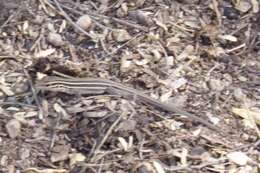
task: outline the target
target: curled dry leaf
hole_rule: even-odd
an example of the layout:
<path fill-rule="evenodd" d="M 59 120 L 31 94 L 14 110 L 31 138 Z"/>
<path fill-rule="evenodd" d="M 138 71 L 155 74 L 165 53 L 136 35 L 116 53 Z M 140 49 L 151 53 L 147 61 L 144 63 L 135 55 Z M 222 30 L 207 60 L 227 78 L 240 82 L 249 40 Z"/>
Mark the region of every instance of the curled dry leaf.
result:
<path fill-rule="evenodd" d="M 90 27 L 92 23 L 92 22 L 91 18 L 87 15 L 85 15 L 81 16 L 77 21 L 76 24 L 80 27 L 85 30 L 88 30 Z"/>

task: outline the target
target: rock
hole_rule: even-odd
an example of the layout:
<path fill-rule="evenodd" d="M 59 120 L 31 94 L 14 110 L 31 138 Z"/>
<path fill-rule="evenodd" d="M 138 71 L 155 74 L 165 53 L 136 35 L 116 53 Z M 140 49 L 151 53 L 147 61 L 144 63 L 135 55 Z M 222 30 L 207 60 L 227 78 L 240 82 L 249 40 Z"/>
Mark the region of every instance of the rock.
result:
<path fill-rule="evenodd" d="M 13 139 L 20 135 L 21 131 L 21 125 L 19 121 L 15 119 L 10 120 L 8 123 L 7 123 L 5 127 L 9 136 Z"/>
<path fill-rule="evenodd" d="M 56 33 L 49 33 L 47 38 L 48 42 L 55 46 L 63 46 L 65 43 L 60 34 Z"/>
<path fill-rule="evenodd" d="M 91 18 L 87 15 L 85 15 L 81 16 L 77 21 L 76 24 L 80 27 L 85 30 L 88 30 L 90 27 L 92 23 L 92 22 Z"/>
<path fill-rule="evenodd" d="M 119 125 L 117 130 L 122 131 L 131 131 L 135 130 L 137 123 L 136 121 L 132 120 L 126 120 L 122 121 Z"/>

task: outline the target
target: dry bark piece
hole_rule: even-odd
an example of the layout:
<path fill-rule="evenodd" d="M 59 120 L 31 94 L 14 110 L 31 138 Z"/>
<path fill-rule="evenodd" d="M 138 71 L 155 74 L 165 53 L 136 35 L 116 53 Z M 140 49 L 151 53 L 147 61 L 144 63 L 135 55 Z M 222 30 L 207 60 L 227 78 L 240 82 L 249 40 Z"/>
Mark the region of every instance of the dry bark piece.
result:
<path fill-rule="evenodd" d="M 80 27 L 85 30 L 88 30 L 90 27 L 92 23 L 92 22 L 91 18 L 87 15 L 85 15 L 81 16 L 77 21 L 76 24 Z"/>
<path fill-rule="evenodd" d="M 14 119 L 11 120 L 7 123 L 5 127 L 6 127 L 7 132 L 9 136 L 13 139 L 20 135 L 21 131 L 21 124 L 18 120 Z"/>
<path fill-rule="evenodd" d="M 66 145 L 62 145 L 58 146 L 55 146 L 53 149 L 54 152 L 53 152 L 51 156 L 51 160 L 54 164 L 54 162 L 63 161 L 69 158 L 69 153 L 70 147 Z"/>
<path fill-rule="evenodd" d="M 56 33 L 49 33 L 47 38 L 48 42 L 55 46 L 63 46 L 65 43 L 60 34 Z"/>
<path fill-rule="evenodd" d="M 147 12 L 139 10 L 137 11 L 130 11 L 129 13 L 129 17 L 132 18 L 138 22 L 138 23 L 150 26 L 155 23 L 153 22 L 152 18 L 152 14 L 151 12 Z"/>

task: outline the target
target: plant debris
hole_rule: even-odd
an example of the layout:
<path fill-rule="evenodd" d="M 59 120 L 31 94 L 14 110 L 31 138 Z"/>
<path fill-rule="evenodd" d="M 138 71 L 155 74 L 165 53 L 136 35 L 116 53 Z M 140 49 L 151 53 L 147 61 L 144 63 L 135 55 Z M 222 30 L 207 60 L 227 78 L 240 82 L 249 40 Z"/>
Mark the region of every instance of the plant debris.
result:
<path fill-rule="evenodd" d="M 260 169 L 259 94 L 260 58 L 259 1 L 255 0 L 222 1 L 212 0 L 199 1 L 161 0 L 120 0 L 116 1 L 102 0 L 79 1 L 75 0 L 0 0 L 0 83 L 0 172 L 49 173 L 82 172 L 150 172 L 156 173 L 181 172 L 245 172 L 256 173 Z M 56 76 L 68 77 L 93 77 L 109 79 L 141 91 L 154 98 L 196 115 L 209 121 L 226 134 L 220 134 L 184 116 L 174 114 L 140 104 L 137 99 L 128 100 L 115 95 L 96 95 L 91 92 L 85 95 L 38 91 L 34 82 L 48 76 Z"/>

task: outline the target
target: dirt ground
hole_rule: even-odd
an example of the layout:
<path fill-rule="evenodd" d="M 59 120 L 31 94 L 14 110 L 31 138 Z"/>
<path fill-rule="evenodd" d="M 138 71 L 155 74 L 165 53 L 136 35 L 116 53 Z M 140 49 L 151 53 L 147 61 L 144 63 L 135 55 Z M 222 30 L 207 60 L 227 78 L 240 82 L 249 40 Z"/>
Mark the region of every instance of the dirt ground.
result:
<path fill-rule="evenodd" d="M 120 173 L 127 172 L 150 173 L 178 172 L 257 173 L 260 168 L 260 128 L 260 16 L 258 0 L 235 0 L 231 1 L 217 0 L 67 0 L 0 0 L 0 171 L 4 173 L 83 173 L 110 172 Z M 35 83 L 47 76 L 61 76 L 62 74 L 75 77 L 93 77 L 109 79 L 144 92 L 149 96 L 167 103 L 207 120 L 222 132 L 213 130 L 187 117 L 158 109 L 149 105 L 141 104 L 137 100 L 126 99 L 110 94 L 94 95 L 70 94 L 38 90 Z"/>

